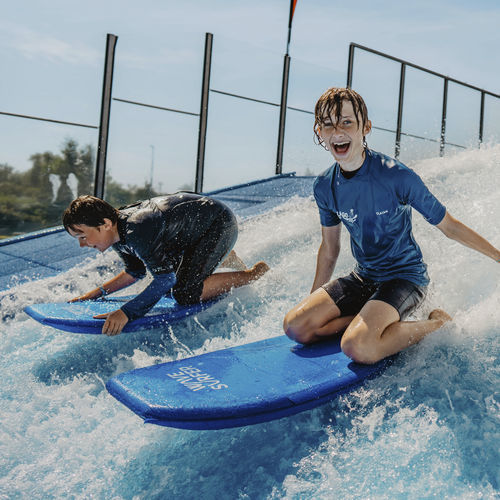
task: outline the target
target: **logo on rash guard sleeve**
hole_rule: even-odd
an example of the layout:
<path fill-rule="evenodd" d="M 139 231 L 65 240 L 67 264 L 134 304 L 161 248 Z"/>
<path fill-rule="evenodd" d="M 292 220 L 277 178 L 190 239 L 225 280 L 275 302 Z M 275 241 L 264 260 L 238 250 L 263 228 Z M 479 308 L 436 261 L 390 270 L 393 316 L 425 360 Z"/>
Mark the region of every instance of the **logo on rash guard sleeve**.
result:
<path fill-rule="evenodd" d="M 347 222 L 352 223 L 356 222 L 357 218 L 358 218 L 358 214 L 354 214 L 354 210 L 350 209 L 349 213 L 345 212 L 337 212 L 337 216 L 341 219 Z"/>

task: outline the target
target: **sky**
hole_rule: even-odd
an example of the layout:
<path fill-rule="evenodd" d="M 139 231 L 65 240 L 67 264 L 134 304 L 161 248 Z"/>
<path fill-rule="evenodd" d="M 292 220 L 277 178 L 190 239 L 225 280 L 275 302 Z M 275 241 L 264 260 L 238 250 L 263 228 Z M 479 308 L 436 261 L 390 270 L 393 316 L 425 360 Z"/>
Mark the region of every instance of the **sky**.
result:
<path fill-rule="evenodd" d="M 289 0 L 204 0 L 85 1 L 61 0 L 20 0 L 16 2 L 2 2 L 0 9 L 0 56 L 4 70 L 0 85 L 0 111 L 94 125 L 98 125 L 106 33 L 118 35 L 113 96 L 197 113 L 199 109 L 204 39 L 206 31 L 214 34 L 214 46 L 211 88 L 279 103 L 283 57 L 286 48 Z M 289 105 L 312 111 L 316 99 L 328 86 L 345 85 L 349 42 L 355 42 L 496 93 L 500 93 L 500 67 L 496 55 L 500 46 L 500 2 L 493 0 L 388 1 L 362 0 L 347 3 L 334 0 L 297 0 L 290 47 L 291 65 Z M 152 177 L 155 187 L 168 192 L 193 183 L 196 158 L 198 121 L 194 117 L 141 108 L 113 101 L 107 167 L 114 178 L 126 184 L 140 184 Z M 207 141 L 205 189 L 212 189 L 274 174 L 278 120 L 277 108 L 245 102 L 211 92 Z M 0 133 L 3 139 L 1 163 L 7 163 L 21 170 L 30 167 L 29 155 L 46 150 L 57 152 L 66 138 L 74 138 L 81 144 L 96 143 L 96 130 L 45 123 L 0 115 Z M 396 66 L 377 66 L 370 59 L 355 75 L 353 86 L 364 94 L 375 125 L 394 129 L 394 95 L 398 73 Z M 288 111 L 283 171 L 318 172 L 327 167 L 331 159 L 312 143 L 311 115 Z M 408 103 L 407 126 L 415 133 L 435 137 L 439 127 L 441 86 L 409 75 Z M 476 110 L 464 112 L 463 107 L 476 106 L 477 97 L 451 92 L 454 124 L 474 121 Z M 453 130 L 450 117 L 450 138 L 459 143 L 469 140 L 461 126 Z M 391 147 L 392 138 L 381 138 L 379 133 L 371 140 L 382 147 Z M 421 121 L 408 119 L 413 114 L 430 115 Z M 418 94 L 419 90 L 430 88 L 431 99 Z"/>

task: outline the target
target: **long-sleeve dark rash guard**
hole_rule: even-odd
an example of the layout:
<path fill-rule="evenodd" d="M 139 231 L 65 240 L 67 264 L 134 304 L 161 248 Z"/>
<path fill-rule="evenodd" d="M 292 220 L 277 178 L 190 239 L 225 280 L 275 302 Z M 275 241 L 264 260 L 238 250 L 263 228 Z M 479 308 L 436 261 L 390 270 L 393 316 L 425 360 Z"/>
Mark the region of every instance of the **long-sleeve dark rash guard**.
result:
<path fill-rule="evenodd" d="M 132 276 L 139 279 L 144 277 L 147 269 L 154 278 L 144 290 L 121 308 L 130 320 L 143 316 L 164 295 L 176 284 L 175 273 L 181 263 L 184 252 L 197 245 L 216 218 L 229 209 L 224 204 L 213 199 L 190 193 L 177 193 L 140 202 L 119 210 L 119 217 L 117 225 L 120 239 L 113 247 L 125 263 L 125 271 Z"/>

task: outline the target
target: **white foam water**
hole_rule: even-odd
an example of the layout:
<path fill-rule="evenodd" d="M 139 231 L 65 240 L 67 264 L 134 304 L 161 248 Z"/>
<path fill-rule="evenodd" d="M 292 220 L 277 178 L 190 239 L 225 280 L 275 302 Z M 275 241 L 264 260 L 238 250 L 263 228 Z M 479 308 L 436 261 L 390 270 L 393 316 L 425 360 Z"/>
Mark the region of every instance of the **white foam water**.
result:
<path fill-rule="evenodd" d="M 209 310 L 163 330 L 125 334 L 115 337 L 67 334 L 37 324 L 21 311 L 30 302 L 66 300 L 88 290 L 119 269 L 119 262 L 111 252 L 85 260 L 80 267 L 51 278 L 20 285 L 0 294 L 3 322 L 0 334 L 0 498 L 65 498 L 160 499 L 210 498 L 225 499 L 288 498 L 292 499 L 371 498 L 493 498 L 499 496 L 499 356 L 500 307 L 499 264 L 453 242 L 415 213 L 414 234 L 423 251 L 432 281 L 426 302 L 414 317 L 424 317 L 432 308 L 443 307 L 455 320 L 398 356 L 388 369 L 353 392 L 319 408 L 276 421 L 242 428 L 213 431 L 185 431 L 145 424 L 106 392 L 103 383 L 115 373 L 279 335 L 284 314 L 309 292 L 321 233 L 314 199 L 293 198 L 269 212 L 242 223 L 236 250 L 248 265 L 264 258 L 273 270 L 253 285 L 241 288 Z M 492 146 L 411 165 L 453 215 L 499 246 L 500 146 Z M 353 263 L 345 230 L 336 275 L 348 273 Z"/>

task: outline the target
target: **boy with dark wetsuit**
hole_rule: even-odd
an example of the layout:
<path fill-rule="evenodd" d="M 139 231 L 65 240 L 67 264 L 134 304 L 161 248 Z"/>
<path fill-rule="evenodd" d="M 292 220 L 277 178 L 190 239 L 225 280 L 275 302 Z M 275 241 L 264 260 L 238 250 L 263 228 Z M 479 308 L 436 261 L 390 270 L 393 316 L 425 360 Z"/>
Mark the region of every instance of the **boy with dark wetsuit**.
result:
<path fill-rule="evenodd" d="M 227 206 L 217 200 L 191 193 L 178 193 L 139 202 L 117 210 L 106 202 L 92 196 L 82 196 L 73 201 L 63 215 L 63 224 L 70 235 L 78 239 L 81 247 L 88 246 L 103 251 L 112 246 L 122 259 L 126 269 L 98 288 L 72 301 L 94 299 L 123 288 L 144 277 L 148 270 L 154 279 L 143 291 L 116 311 L 95 317 L 106 318 L 102 332 L 109 335 L 119 334 L 126 322 L 143 316 L 164 295 L 170 292 L 179 304 L 186 305 L 213 298 L 235 287 L 242 286 L 262 276 L 269 268 L 263 261 L 248 270 L 232 249 L 237 239 L 238 230 L 235 216 Z M 235 267 L 238 271 L 212 274 L 222 261 L 222 266 Z"/>
<path fill-rule="evenodd" d="M 315 199 L 319 210 L 322 238 L 317 258 L 316 271 L 310 295 L 289 311 L 284 318 L 284 329 L 287 335 L 298 342 L 306 344 L 343 332 L 341 347 L 344 353 L 356 362 L 369 364 L 396 353 L 419 341 L 452 319 L 444 310 L 434 309 L 425 320 L 405 321 L 406 317 L 424 300 L 429 279 L 420 249 L 412 233 L 412 209 L 419 211 L 429 223 L 437 227 L 444 235 L 493 259 L 500 263 L 500 251 L 471 229 L 453 217 L 428 189 L 418 175 L 400 162 L 368 148 L 365 137 L 372 130 L 367 109 L 361 96 L 351 89 L 331 88 L 322 95 L 316 104 L 314 131 L 319 143 L 335 158 L 335 164 L 317 178 L 314 188 Z M 339 255 L 342 225 L 348 230 L 351 242 L 351 251 L 356 261 L 355 269 L 347 276 L 331 279 Z"/>

